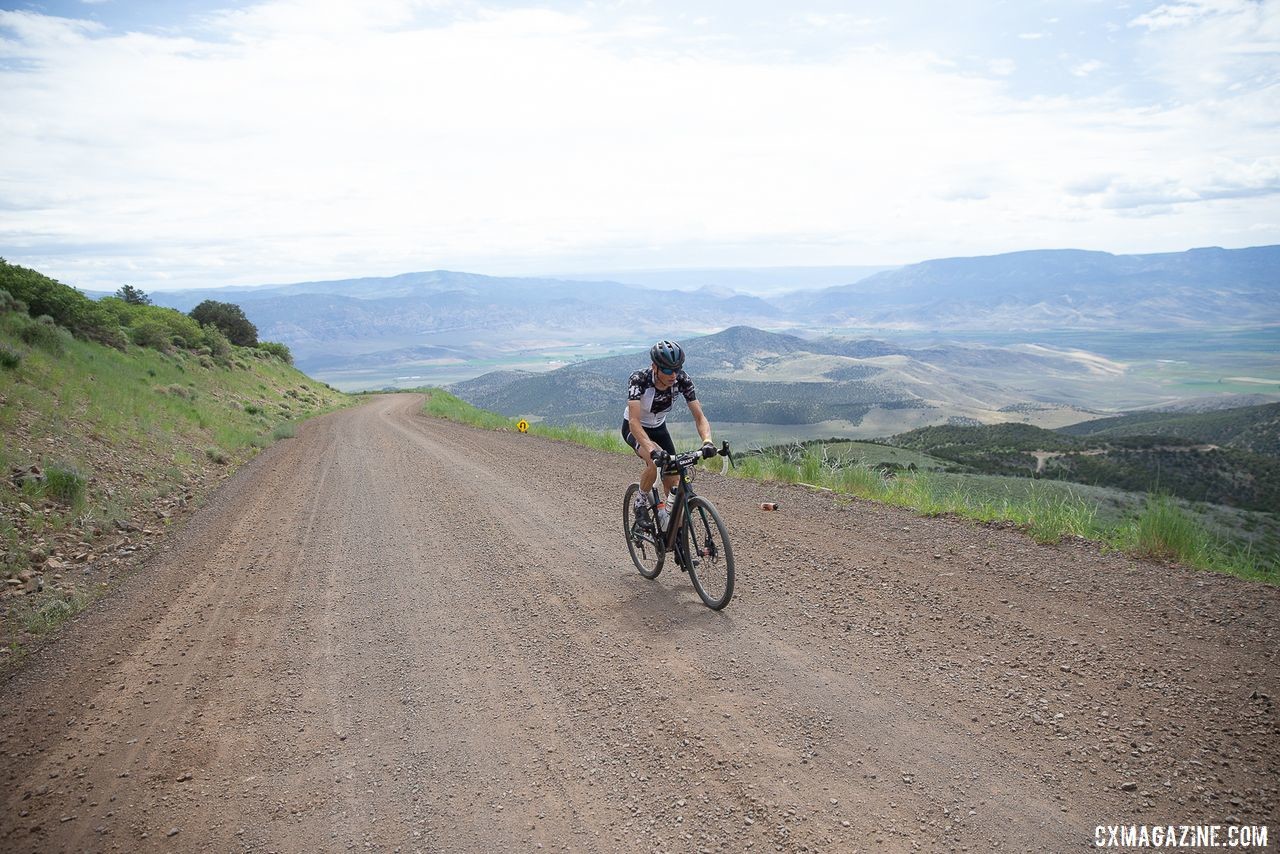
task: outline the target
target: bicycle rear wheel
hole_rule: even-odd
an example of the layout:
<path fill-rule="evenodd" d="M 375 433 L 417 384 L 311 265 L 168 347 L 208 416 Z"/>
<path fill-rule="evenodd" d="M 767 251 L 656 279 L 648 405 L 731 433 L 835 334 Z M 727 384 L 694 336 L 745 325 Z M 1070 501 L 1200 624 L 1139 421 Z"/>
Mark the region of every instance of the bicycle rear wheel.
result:
<path fill-rule="evenodd" d="M 680 533 L 682 548 L 680 557 L 690 576 L 696 590 L 706 606 L 714 610 L 720 610 L 728 604 L 732 596 L 735 580 L 733 554 L 725 526 L 712 504 L 699 496 L 689 499 L 687 507 L 688 512 Z"/>
<path fill-rule="evenodd" d="M 634 509 L 634 499 L 639 490 L 639 483 L 632 483 L 626 490 L 623 503 L 623 531 L 631 558 L 642 577 L 654 580 L 661 571 L 665 558 L 665 551 L 662 544 L 654 532 L 654 518 L 651 510 L 646 512 L 644 518 L 637 518 Z"/>

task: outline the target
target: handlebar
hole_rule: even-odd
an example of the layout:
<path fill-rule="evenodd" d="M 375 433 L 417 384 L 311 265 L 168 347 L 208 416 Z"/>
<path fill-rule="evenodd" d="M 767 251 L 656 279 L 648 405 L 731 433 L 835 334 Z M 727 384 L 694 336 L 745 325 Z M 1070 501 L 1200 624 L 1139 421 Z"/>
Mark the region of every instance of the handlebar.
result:
<path fill-rule="evenodd" d="M 700 448 L 673 456 L 668 454 L 663 449 L 657 448 L 650 454 L 664 474 L 675 474 L 694 465 L 702 459 L 718 455 L 727 457 L 732 465 L 733 459 L 729 444 L 726 440 L 719 449 L 712 448 Z M 711 453 L 704 453 L 709 449 Z"/>

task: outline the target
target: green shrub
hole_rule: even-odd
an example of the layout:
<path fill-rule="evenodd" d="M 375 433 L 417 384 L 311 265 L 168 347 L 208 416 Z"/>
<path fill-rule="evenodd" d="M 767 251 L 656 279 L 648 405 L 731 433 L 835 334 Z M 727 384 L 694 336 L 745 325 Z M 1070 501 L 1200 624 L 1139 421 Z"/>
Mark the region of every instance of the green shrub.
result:
<path fill-rule="evenodd" d="M 0 288 L 0 313 L 8 313 L 13 312 L 22 313 L 26 313 L 26 305 L 17 299 L 6 289 Z"/>
<path fill-rule="evenodd" d="M 294 425 L 286 423 L 278 426 L 272 431 L 272 438 L 277 441 L 287 438 L 292 438 L 297 434 Z"/>
<path fill-rule="evenodd" d="M 172 384 L 166 387 L 158 387 L 157 391 L 176 397 L 188 400 L 194 400 L 197 396 L 196 390 L 180 384 Z"/>
<path fill-rule="evenodd" d="M 217 447 L 210 447 L 206 449 L 206 455 L 211 461 L 220 465 L 224 465 L 228 463 L 229 459 L 224 451 Z"/>
<path fill-rule="evenodd" d="M 258 343 L 257 349 L 270 354 L 278 358 L 287 364 L 293 365 L 293 358 L 290 350 L 285 344 L 278 342 L 264 341 Z"/>
<path fill-rule="evenodd" d="M 104 325 L 88 331 L 84 334 L 85 338 L 117 350 L 123 351 L 129 343 L 129 339 L 124 329 L 118 326 Z"/>
<path fill-rule="evenodd" d="M 112 319 L 119 326 L 128 327 L 141 318 L 141 313 L 135 310 L 135 306 L 128 303 L 116 297 L 106 297 L 100 300 L 98 304 L 103 312 Z"/>
<path fill-rule="evenodd" d="M 251 415 L 255 415 L 263 412 L 261 407 L 252 403 L 248 403 L 244 405 L 244 412 Z"/>
<path fill-rule="evenodd" d="M 45 469 L 44 494 L 71 508 L 78 508 L 84 503 L 88 478 L 73 465 L 65 463 L 52 463 Z"/>
<path fill-rule="evenodd" d="M 163 351 L 172 348 L 173 344 L 168 328 L 159 320 L 147 319 L 139 322 L 130 329 L 132 340 L 136 345 Z"/>
<path fill-rule="evenodd" d="M 207 324 L 202 327 L 203 349 L 207 348 L 207 354 L 217 361 L 225 363 L 230 357 L 232 353 L 232 345 L 228 338 L 218 327 L 211 324 Z"/>
<path fill-rule="evenodd" d="M 16 368 L 20 365 L 22 357 L 20 353 L 4 345 L 0 345 L 0 367 L 11 370 Z"/>
<path fill-rule="evenodd" d="M 42 634 L 54 628 L 83 609 L 89 600 L 85 594 L 72 591 L 57 591 L 47 600 L 35 607 L 24 609 L 21 618 L 24 629 L 33 634 Z"/>
<path fill-rule="evenodd" d="M 206 343 L 202 327 L 189 317 L 173 309 L 154 306 L 136 306 L 134 307 L 145 319 L 157 321 L 165 326 L 174 344 L 185 349 L 193 349 Z"/>
<path fill-rule="evenodd" d="M 64 342 L 61 332 L 53 318 L 45 315 L 32 322 L 25 323 L 18 336 L 26 343 L 55 355 L 61 355 L 64 350 Z"/>
<path fill-rule="evenodd" d="M 90 338 L 100 332 L 108 332 L 118 325 L 100 305 L 75 289 L 32 270 L 11 264 L 0 257 L 0 289 L 6 290 L 12 298 L 25 304 L 29 313 L 34 316 L 48 315 L 58 324 L 83 337 Z"/>

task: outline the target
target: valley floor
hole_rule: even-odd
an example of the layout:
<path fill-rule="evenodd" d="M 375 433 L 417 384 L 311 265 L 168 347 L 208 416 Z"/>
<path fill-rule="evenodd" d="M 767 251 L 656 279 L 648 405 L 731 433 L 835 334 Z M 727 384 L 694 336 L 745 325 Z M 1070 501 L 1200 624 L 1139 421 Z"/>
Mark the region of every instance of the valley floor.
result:
<path fill-rule="evenodd" d="M 0 775 L 6 782 L 0 844 L 5 851 L 138 850 L 634 851 L 927 849 L 1086 850 L 1100 825 L 1236 823 L 1280 826 L 1280 588 L 1100 554 L 1092 544 L 1037 545 L 1020 534 L 787 487 L 702 476 L 697 485 L 723 512 L 738 558 L 738 592 L 725 612 L 708 612 L 678 569 L 646 582 L 631 567 L 619 529 L 621 490 L 637 473 L 636 461 L 530 436 L 483 431 L 420 416 L 421 396 L 393 395 L 311 421 L 247 465 L 122 590 L 83 613 L 0 687 Z"/>

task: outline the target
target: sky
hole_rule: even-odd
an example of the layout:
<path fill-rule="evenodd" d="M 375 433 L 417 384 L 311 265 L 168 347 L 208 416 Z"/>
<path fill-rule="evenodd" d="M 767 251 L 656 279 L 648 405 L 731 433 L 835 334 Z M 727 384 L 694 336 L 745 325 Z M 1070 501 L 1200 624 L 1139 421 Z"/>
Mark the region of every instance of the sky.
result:
<path fill-rule="evenodd" d="M 447 269 L 503 275 L 623 269 L 906 264 L 931 258 L 1065 247 L 1132 253 L 1280 244 L 1280 0 L 873 2 L 713 0 L 518 3 L 471 0 L 270 0 L 264 2 L 73 0 L 0 0 L 0 256 L 84 289 L 111 290 L 126 282 L 147 290 L 273 283 Z"/>

